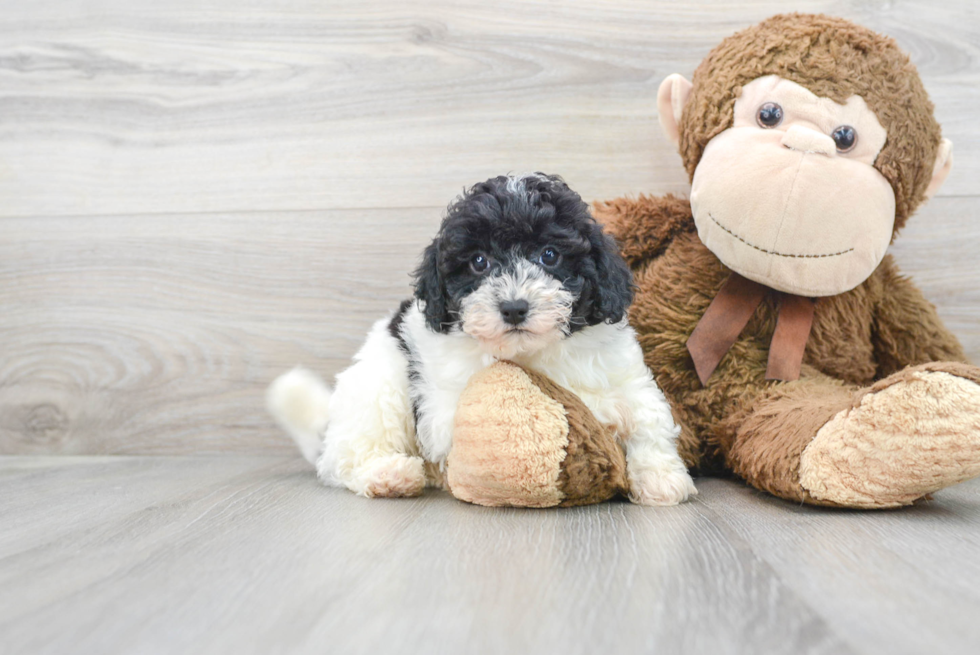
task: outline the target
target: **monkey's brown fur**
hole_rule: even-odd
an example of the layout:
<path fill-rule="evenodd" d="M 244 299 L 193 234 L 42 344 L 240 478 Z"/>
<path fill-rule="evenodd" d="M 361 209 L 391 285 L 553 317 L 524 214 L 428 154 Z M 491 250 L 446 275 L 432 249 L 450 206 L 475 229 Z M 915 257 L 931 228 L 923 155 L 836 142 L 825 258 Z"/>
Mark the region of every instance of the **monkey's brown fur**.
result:
<path fill-rule="evenodd" d="M 843 411 L 856 407 L 864 397 L 921 371 L 904 368 L 938 361 L 931 369 L 976 382 L 978 369 L 964 365 L 964 351 L 916 287 L 900 274 L 891 256 L 887 256 L 867 280 L 847 293 L 818 299 L 800 379 L 789 383 L 765 380 L 769 345 L 776 325 L 778 293 L 771 292 L 703 388 L 685 344 L 730 272 L 699 240 L 688 201 L 669 196 L 615 200 L 595 205 L 596 215 L 618 239 L 635 275 L 636 297 L 630 316 L 652 372 L 673 405 L 682 428 L 679 449 L 689 466 L 704 472 L 732 471 L 758 488 L 790 500 L 833 505 L 833 501 L 816 499 L 800 483 L 801 454 L 822 427 Z M 940 136 L 931 105 L 913 66 L 892 40 L 836 18 L 792 15 L 774 17 L 728 39 L 711 52 L 694 74 L 692 95 L 682 114 L 680 152 L 692 178 L 706 143 L 732 125 L 733 105 L 742 84 L 773 73 L 841 103 L 853 94 L 862 95 L 889 135 L 875 165 L 894 188 L 896 199 L 895 232 L 922 201 L 931 176 Z"/>
<path fill-rule="evenodd" d="M 842 104 L 852 95 L 861 95 L 887 132 L 888 140 L 876 159 L 875 166 L 891 183 L 896 195 L 895 231 L 903 226 L 907 218 L 922 201 L 929 182 L 941 136 L 940 128 L 933 116 L 933 106 L 913 64 L 892 39 L 839 18 L 798 14 L 788 14 L 773 17 L 726 39 L 707 56 L 694 72 L 692 95 L 682 115 L 680 152 L 688 173 L 692 179 L 704 148 L 711 139 L 732 125 L 734 104 L 744 84 L 766 75 L 776 75 L 804 86 L 817 95 Z"/>
<path fill-rule="evenodd" d="M 682 428 L 679 451 L 690 467 L 706 472 L 732 470 L 761 489 L 792 500 L 809 500 L 798 483 L 799 455 L 821 426 L 863 394 L 861 388 L 898 372 L 906 366 L 930 362 L 965 362 L 964 353 L 956 338 L 942 324 L 933 307 L 910 281 L 901 276 L 889 255 L 870 278 L 850 292 L 816 300 L 813 328 L 806 348 L 801 379 L 793 382 L 765 381 L 769 345 L 777 321 L 776 293 L 766 298 L 704 388 L 699 381 L 686 346 L 687 339 L 730 272 L 697 238 L 688 202 L 670 195 L 660 198 L 621 199 L 597 205 L 596 214 L 623 243 L 624 254 L 634 270 L 637 292 L 630 316 L 652 372 L 674 408 Z"/>

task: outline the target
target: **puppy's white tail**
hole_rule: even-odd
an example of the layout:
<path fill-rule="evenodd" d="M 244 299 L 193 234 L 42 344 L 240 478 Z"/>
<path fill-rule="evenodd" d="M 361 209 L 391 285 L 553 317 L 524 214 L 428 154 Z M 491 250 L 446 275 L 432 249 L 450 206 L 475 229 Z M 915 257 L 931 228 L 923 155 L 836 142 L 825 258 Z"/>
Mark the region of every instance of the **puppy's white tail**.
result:
<path fill-rule="evenodd" d="M 320 378 L 309 370 L 298 367 L 275 379 L 266 391 L 266 402 L 268 410 L 279 424 L 294 440 L 307 460 L 315 465 L 323 446 L 323 436 L 328 420 L 331 391 Z"/>

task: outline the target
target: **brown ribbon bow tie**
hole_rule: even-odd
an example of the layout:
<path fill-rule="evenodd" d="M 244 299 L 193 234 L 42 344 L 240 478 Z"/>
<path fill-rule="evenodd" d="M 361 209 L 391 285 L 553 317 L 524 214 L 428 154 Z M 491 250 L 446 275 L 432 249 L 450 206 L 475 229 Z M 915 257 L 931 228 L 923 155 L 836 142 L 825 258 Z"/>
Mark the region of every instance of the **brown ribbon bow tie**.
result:
<path fill-rule="evenodd" d="M 703 386 L 736 340 L 769 290 L 769 288 L 733 272 L 725 282 L 699 322 L 686 344 L 694 362 L 697 373 Z M 766 379 L 787 381 L 799 378 L 805 348 L 813 321 L 814 303 L 812 299 L 787 293 L 780 293 L 777 323 L 770 345 Z"/>

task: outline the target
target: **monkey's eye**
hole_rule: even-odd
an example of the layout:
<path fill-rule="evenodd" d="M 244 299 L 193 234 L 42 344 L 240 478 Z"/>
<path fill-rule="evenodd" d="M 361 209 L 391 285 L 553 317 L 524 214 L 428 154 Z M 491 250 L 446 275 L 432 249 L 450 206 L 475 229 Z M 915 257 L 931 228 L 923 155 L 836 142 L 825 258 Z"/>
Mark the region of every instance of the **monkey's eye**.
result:
<path fill-rule="evenodd" d="M 767 128 L 773 128 L 781 123 L 783 116 L 783 111 L 781 106 L 775 103 L 767 102 L 760 107 L 757 114 L 757 120 L 760 126 Z"/>
<path fill-rule="evenodd" d="M 481 275 L 490 269 L 490 259 L 480 252 L 470 259 L 470 268 L 476 275 Z"/>
<path fill-rule="evenodd" d="M 839 152 L 846 152 L 852 149 L 856 145 L 857 134 L 854 128 L 850 126 L 845 125 L 839 127 L 834 130 L 831 136 L 834 141 Z"/>
<path fill-rule="evenodd" d="M 543 266 L 550 267 L 557 265 L 561 258 L 560 254 L 554 247 L 546 247 L 541 253 L 538 260 Z"/>

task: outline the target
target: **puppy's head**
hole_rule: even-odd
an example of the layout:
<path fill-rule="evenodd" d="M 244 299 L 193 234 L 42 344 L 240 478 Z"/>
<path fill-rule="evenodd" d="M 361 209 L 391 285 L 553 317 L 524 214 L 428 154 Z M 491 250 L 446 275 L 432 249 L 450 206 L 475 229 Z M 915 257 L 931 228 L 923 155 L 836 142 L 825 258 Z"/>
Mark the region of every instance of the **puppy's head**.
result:
<path fill-rule="evenodd" d="M 632 277 L 614 242 L 591 216 L 587 204 L 558 177 L 539 174 L 514 177 L 500 176 L 474 186 L 451 205 L 435 239 L 424 251 L 423 260 L 415 274 L 415 296 L 422 302 L 429 329 L 443 333 L 461 331 L 479 340 L 489 353 L 505 358 L 538 350 L 577 331 L 602 322 L 615 323 L 622 320 L 632 298 Z"/>

